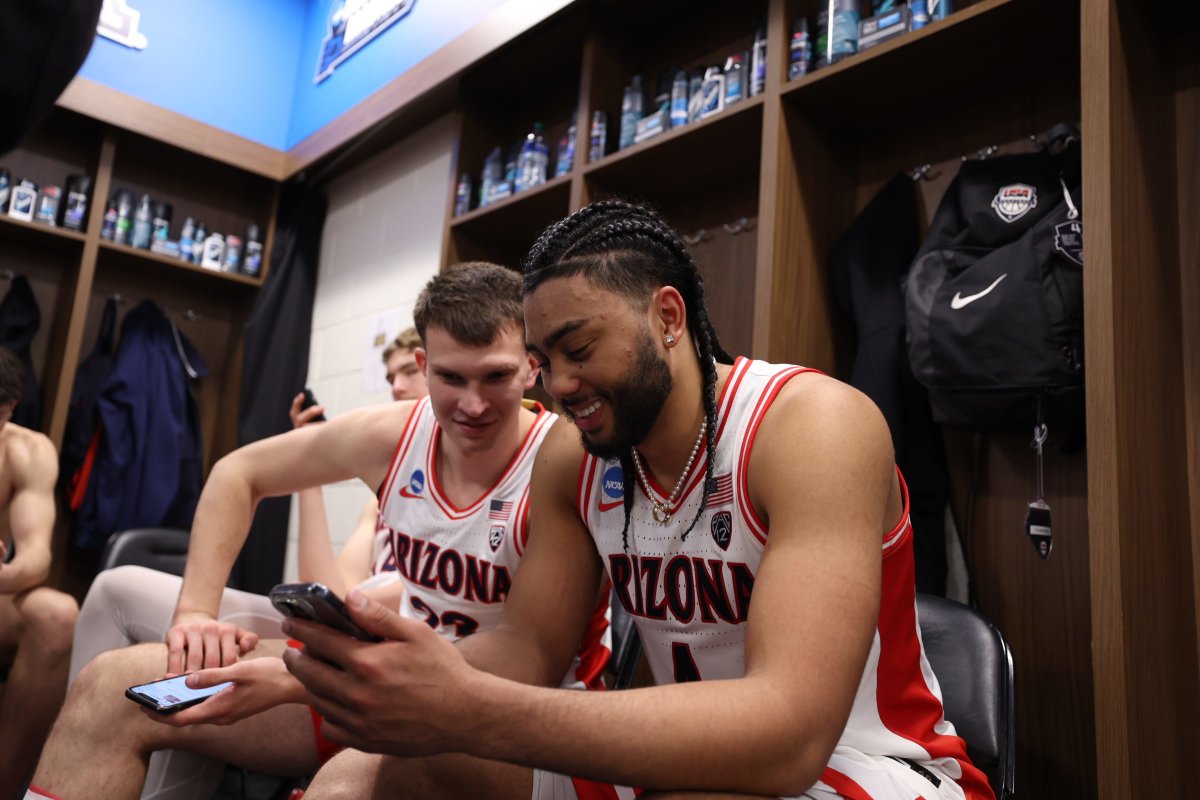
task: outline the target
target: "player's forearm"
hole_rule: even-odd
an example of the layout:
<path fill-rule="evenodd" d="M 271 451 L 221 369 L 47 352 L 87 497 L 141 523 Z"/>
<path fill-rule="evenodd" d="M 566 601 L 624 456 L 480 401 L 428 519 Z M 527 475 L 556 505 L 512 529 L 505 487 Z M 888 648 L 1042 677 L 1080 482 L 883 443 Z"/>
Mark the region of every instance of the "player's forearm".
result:
<path fill-rule="evenodd" d="M 503 625 L 458 641 L 457 645 L 468 663 L 478 670 L 516 682 L 538 686 L 559 686 L 567 669 L 566 663 L 560 666 L 543 654 L 539 643 L 535 638 L 515 627 Z"/>
<path fill-rule="evenodd" d="M 12 561 L 0 567 L 0 594 L 12 595 L 39 586 L 48 579 L 51 563 L 51 555 L 48 548 L 37 546 L 25 546 L 17 549 Z"/>
<path fill-rule="evenodd" d="M 176 614 L 199 611 L 215 616 L 218 611 L 222 592 L 236 558 L 245 542 L 258 500 L 249 482 L 241 475 L 229 456 L 215 465 L 204 488 L 195 514 L 183 584 L 176 609 Z"/>
<path fill-rule="evenodd" d="M 473 755 L 539 767 L 569 775 L 646 788 L 744 792 L 777 796 L 802 794 L 818 779 L 830 753 L 829 737 L 817 735 L 817 727 L 830 724 L 824 720 L 806 719 L 804 709 L 794 707 L 788 694 L 748 679 L 703 682 L 610 692 L 600 692 L 537 688 L 484 676 L 471 696 L 482 729 L 472 732 L 475 744 L 467 747 Z"/>
<path fill-rule="evenodd" d="M 298 492 L 299 519 L 298 530 L 298 572 L 300 580 L 323 583 L 341 597 L 345 596 L 347 587 L 338 568 L 330 536 L 322 490 L 316 487 Z"/>

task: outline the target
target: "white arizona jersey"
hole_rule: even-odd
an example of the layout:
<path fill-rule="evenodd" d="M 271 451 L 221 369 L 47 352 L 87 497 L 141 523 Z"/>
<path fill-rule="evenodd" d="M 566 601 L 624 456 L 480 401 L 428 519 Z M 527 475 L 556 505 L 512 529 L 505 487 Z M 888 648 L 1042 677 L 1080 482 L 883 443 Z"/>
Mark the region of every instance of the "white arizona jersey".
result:
<path fill-rule="evenodd" d="M 370 584 L 386 582 L 389 575 L 403 584 L 405 591 L 399 611 L 402 616 L 423 620 L 451 641 L 497 626 L 528 536 L 529 483 L 536 452 L 557 417 L 535 403 L 536 417 L 526 437 L 493 487 L 470 505 L 460 508 L 444 495 L 437 478 L 437 462 L 441 430 L 427 397 L 417 403 L 398 443 L 390 470 L 379 492 L 379 519 Z M 611 649 L 607 602 L 601 602 L 591 620 L 580 649 L 563 685 L 598 686 Z"/>
<path fill-rule="evenodd" d="M 624 483 L 618 463 L 585 457 L 578 499 L 581 516 L 591 531 L 621 603 L 634 618 L 657 684 L 743 677 L 746 624 L 755 578 L 770 532 L 749 501 L 747 469 L 758 426 L 785 382 L 807 369 L 738 358 L 719 398 L 715 469 L 716 488 L 699 520 L 685 541 L 680 537 L 700 507 L 704 458 L 699 458 L 667 527 L 656 523 L 644 488 L 635 488 L 627 551 L 622 542 Z M 883 536 L 882 598 L 875 636 L 845 730 L 816 789 L 854 798 L 892 796 L 871 791 L 898 768 L 912 776 L 916 773 L 893 758 L 907 759 L 936 776 L 950 777 L 972 798 L 992 798 L 985 778 L 968 760 L 963 742 L 943 715 L 939 685 L 924 655 L 917 626 L 908 494 L 901 478 L 905 512 L 895 528 Z M 665 504 L 670 494 L 646 475 L 658 501 Z M 963 791 L 951 785 L 930 796 L 963 797 Z"/>

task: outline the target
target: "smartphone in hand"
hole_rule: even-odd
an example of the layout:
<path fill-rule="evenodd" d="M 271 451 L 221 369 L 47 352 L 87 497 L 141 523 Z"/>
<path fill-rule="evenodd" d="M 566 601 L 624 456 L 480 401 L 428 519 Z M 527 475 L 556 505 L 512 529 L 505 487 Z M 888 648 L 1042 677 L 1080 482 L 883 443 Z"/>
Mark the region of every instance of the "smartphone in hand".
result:
<path fill-rule="evenodd" d="M 130 699 L 159 713 L 170 714 L 199 703 L 233 684 L 229 682 L 224 682 L 208 688 L 196 689 L 189 688 L 186 684 L 186 674 L 131 687 L 126 690 L 125 695 Z"/>
<path fill-rule="evenodd" d="M 301 407 L 302 411 L 318 404 L 314 394 L 309 387 L 304 387 L 303 392 L 304 398 Z M 311 422 L 323 422 L 328 420 L 323 413 L 314 417 Z"/>
<path fill-rule="evenodd" d="M 274 607 L 286 616 L 301 618 L 325 625 L 354 638 L 369 642 L 377 642 L 383 640 L 363 630 L 352 619 L 342 600 L 322 583 L 302 583 L 280 584 L 272 589 L 269 596 Z"/>

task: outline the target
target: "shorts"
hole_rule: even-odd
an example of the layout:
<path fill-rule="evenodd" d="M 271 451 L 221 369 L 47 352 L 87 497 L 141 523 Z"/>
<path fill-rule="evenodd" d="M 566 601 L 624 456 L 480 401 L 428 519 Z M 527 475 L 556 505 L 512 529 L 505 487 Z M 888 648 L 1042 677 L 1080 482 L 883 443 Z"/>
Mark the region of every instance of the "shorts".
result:
<path fill-rule="evenodd" d="M 319 762 L 322 766 L 344 749 L 341 745 L 332 742 L 325 737 L 322 732 L 323 724 L 323 718 L 314 707 L 309 706 Z M 303 643 L 296 640 L 288 639 L 288 646 L 298 650 L 303 648 Z"/>

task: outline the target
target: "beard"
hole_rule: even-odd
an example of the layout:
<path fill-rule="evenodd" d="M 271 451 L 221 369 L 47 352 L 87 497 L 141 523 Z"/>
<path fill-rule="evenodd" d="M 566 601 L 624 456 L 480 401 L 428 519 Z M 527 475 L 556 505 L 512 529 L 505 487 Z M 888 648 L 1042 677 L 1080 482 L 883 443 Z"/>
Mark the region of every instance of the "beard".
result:
<path fill-rule="evenodd" d="M 604 393 L 612 409 L 613 431 L 610 437 L 603 441 L 593 438 L 586 432 L 581 432 L 582 444 L 587 452 L 601 459 L 610 460 L 625 456 L 648 435 L 653 428 L 673 387 L 673 379 L 668 364 L 658 356 L 653 342 L 648 334 L 644 334 L 637 356 L 620 385 L 610 392 Z"/>

